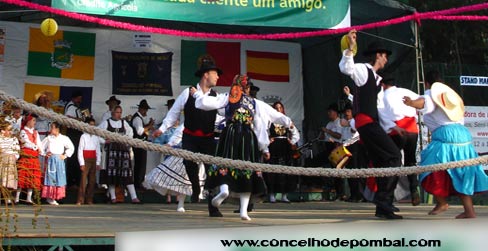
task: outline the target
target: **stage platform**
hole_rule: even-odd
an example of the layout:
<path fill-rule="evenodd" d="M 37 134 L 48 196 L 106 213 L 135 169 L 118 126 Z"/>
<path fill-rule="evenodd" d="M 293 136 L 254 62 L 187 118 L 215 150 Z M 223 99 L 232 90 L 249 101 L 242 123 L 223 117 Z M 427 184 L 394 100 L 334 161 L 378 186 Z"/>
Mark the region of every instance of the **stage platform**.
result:
<path fill-rule="evenodd" d="M 206 203 L 187 204 L 185 213 L 176 212 L 176 204 L 154 203 L 138 205 L 134 204 L 98 204 L 77 206 L 73 204 L 68 204 L 56 206 L 42 205 L 40 213 L 35 217 L 34 207 L 27 205 L 17 205 L 10 211 L 10 215 L 17 215 L 16 232 L 12 232 L 15 221 L 11 221 L 10 232 L 10 238 L 5 238 L 3 243 L 14 246 L 21 245 L 37 246 L 41 245 L 64 246 L 69 250 L 69 246 L 78 245 L 114 245 L 115 233 L 122 232 L 154 231 L 188 229 L 253 227 L 289 225 L 320 224 L 337 224 L 346 223 L 367 224 L 387 221 L 374 217 L 374 205 L 370 203 L 352 203 L 336 201 L 332 202 L 293 202 L 289 204 L 285 203 L 258 203 L 250 214 L 252 221 L 242 221 L 233 210 L 238 208 L 235 204 L 224 204 L 221 209 L 224 217 L 220 218 L 208 218 Z M 441 215 L 433 216 L 427 214 L 433 206 L 424 204 L 415 207 L 407 203 L 395 203 L 402 210 L 399 214 L 404 217 L 403 222 L 446 221 L 450 220 L 455 221 L 454 217 L 463 211 L 462 206 L 458 205 L 451 206 L 448 211 Z M 479 219 L 488 219 L 488 206 L 475 206 L 476 211 Z M 35 228 L 32 219 L 36 219 Z"/>

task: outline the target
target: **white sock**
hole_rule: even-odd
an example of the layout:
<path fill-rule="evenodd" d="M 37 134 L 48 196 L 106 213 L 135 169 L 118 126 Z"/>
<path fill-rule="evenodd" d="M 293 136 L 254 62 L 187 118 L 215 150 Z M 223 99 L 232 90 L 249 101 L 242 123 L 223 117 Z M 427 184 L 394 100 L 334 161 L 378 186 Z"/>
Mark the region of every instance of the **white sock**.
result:
<path fill-rule="evenodd" d="M 18 203 L 20 199 L 21 189 L 19 189 L 16 191 L 15 202 Z"/>
<path fill-rule="evenodd" d="M 33 189 L 28 189 L 27 192 L 27 196 L 26 201 L 31 202 L 32 202 L 32 199 Z"/>
<path fill-rule="evenodd" d="M 178 202 L 177 211 L 180 212 L 185 212 L 184 205 L 185 200 L 186 196 L 185 194 L 179 194 L 177 197 Z"/>
<path fill-rule="evenodd" d="M 220 187 L 220 192 L 213 198 L 211 202 L 214 207 L 219 207 L 224 200 L 229 196 L 229 189 L 227 184 L 222 184 Z"/>
<path fill-rule="evenodd" d="M 282 199 L 280 200 L 287 202 L 289 201 L 287 197 L 287 194 L 286 193 L 282 193 Z"/>
<path fill-rule="evenodd" d="M 269 201 L 272 203 L 276 202 L 275 194 L 273 193 L 272 193 L 269 195 L 270 199 Z"/>
<path fill-rule="evenodd" d="M 242 220 L 251 220 L 247 213 L 247 209 L 249 204 L 251 193 L 249 192 L 247 193 L 240 193 L 240 216 Z"/>
<path fill-rule="evenodd" d="M 112 200 L 116 200 L 115 187 L 115 185 L 109 185 L 108 189 L 111 199 Z"/>
<path fill-rule="evenodd" d="M 128 190 L 132 200 L 137 199 L 137 195 L 135 189 L 134 184 L 130 184 L 125 187 L 127 187 L 127 191 Z"/>

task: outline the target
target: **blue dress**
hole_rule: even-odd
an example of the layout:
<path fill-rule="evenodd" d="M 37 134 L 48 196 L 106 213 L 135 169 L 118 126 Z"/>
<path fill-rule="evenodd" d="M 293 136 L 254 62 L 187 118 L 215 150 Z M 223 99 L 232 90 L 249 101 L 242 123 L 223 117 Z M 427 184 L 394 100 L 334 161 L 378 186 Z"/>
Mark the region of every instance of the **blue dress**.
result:
<path fill-rule="evenodd" d="M 421 153 L 421 166 L 464 160 L 479 157 L 472 143 L 472 138 L 468 129 L 464 126 L 460 124 L 450 124 L 439 127 L 433 131 L 431 143 Z M 488 177 L 480 165 L 449 169 L 447 171 L 427 172 L 419 174 L 419 179 L 424 189 L 428 192 L 432 194 L 445 197 L 459 193 L 467 195 L 472 195 L 479 192 L 488 191 Z M 449 185 L 449 179 L 451 182 Z"/>

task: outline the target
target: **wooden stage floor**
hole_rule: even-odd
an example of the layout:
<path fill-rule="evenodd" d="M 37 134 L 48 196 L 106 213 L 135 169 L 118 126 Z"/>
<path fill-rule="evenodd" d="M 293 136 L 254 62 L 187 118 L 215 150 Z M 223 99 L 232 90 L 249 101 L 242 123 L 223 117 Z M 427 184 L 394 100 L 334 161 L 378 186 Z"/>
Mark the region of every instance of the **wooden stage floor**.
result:
<path fill-rule="evenodd" d="M 229 228 L 288 225 L 357 223 L 362 224 L 376 223 L 386 221 L 374 217 L 374 206 L 370 203 L 324 202 L 296 202 L 291 204 L 277 203 L 260 203 L 255 205 L 255 211 L 251 212 L 252 221 L 243 221 L 232 211 L 238 207 L 232 204 L 224 204 L 221 209 L 224 218 L 209 218 L 206 209 L 206 203 L 187 204 L 185 213 L 175 212 L 176 204 L 145 204 L 141 205 L 125 204 L 101 204 L 77 206 L 72 204 L 56 206 L 42 205 L 42 211 L 35 218 L 33 207 L 26 205 L 16 205 L 9 215 L 17 215 L 17 232 L 13 233 L 13 221 L 9 231 L 13 237 L 48 237 L 91 238 L 103 237 L 113 238 L 117 232 L 152 231 L 187 229 L 216 228 Z M 448 211 L 441 215 L 435 216 L 426 215 L 433 206 L 424 204 L 414 207 L 406 203 L 396 203 L 401 210 L 400 215 L 404 216 L 403 222 L 440 221 L 460 221 L 453 218 L 463 210 L 461 205 L 451 206 Z M 488 219 L 488 206 L 475 206 L 478 217 L 476 220 L 483 219 Z M 33 218 L 37 220 L 36 228 L 33 228 Z M 5 223 L 5 211 L 3 217 Z"/>

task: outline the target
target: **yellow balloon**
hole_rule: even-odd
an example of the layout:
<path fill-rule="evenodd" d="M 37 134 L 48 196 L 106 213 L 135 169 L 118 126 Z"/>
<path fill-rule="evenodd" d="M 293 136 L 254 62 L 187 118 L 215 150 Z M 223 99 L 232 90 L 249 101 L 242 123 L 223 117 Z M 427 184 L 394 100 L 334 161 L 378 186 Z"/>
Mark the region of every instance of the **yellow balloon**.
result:
<path fill-rule="evenodd" d="M 341 47 L 341 52 L 349 48 L 349 42 L 347 38 L 347 35 L 344 35 L 341 39 L 341 43 L 340 41 Z M 357 44 L 356 44 L 353 49 L 353 55 L 356 55 L 357 53 Z"/>
<path fill-rule="evenodd" d="M 56 33 L 58 29 L 58 27 L 57 23 L 54 19 L 50 18 L 46 18 L 41 24 L 40 29 L 41 27 L 41 32 L 46 36 L 54 36 Z"/>

